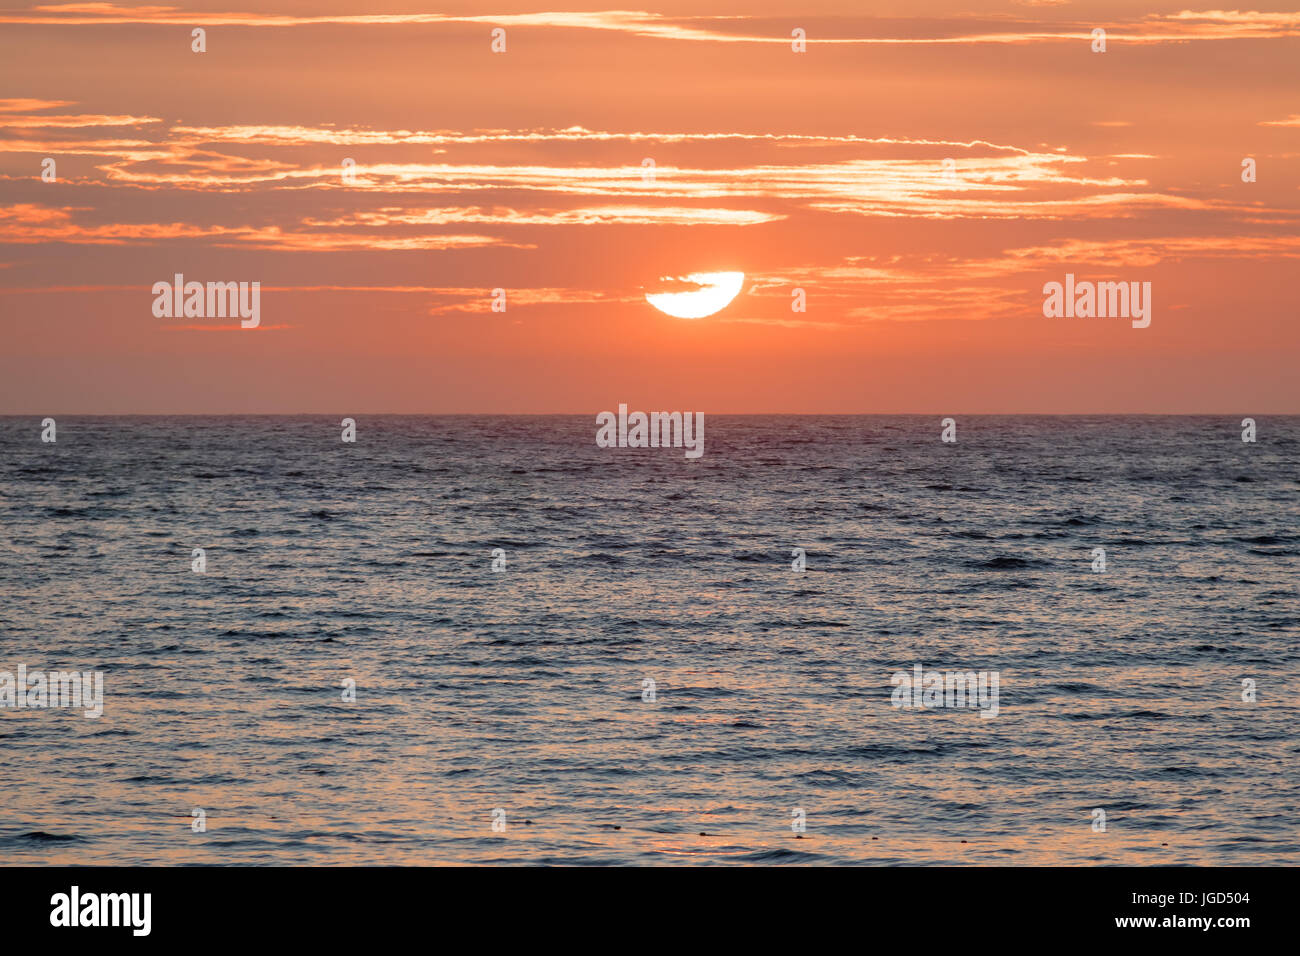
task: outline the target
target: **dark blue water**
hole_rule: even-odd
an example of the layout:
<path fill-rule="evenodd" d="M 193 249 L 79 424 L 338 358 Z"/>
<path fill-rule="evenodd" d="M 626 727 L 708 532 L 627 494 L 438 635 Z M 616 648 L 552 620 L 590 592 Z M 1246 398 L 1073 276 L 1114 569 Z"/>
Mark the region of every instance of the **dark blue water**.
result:
<path fill-rule="evenodd" d="M 1296 863 L 1300 794 L 1297 718 L 1300 418 L 1260 418 L 1258 443 L 1241 442 L 1239 418 L 958 418 L 958 442 L 941 443 L 939 417 L 707 417 L 705 456 L 690 462 L 679 449 L 597 449 L 593 417 L 359 417 L 356 444 L 341 443 L 339 418 L 58 418 L 57 444 L 41 443 L 39 418 L 0 418 L 0 670 L 102 670 L 105 714 L 92 720 L 71 709 L 0 708 L 0 858 L 3 862 L 196 863 Z M 969 708 L 893 708 L 892 674 L 914 667 L 1000 675 L 997 717 Z M 205 549 L 206 573 L 191 571 L 192 549 Z M 792 571 L 794 547 L 806 551 L 806 572 Z M 1092 570 L 1096 547 L 1106 549 L 1106 571 Z"/>

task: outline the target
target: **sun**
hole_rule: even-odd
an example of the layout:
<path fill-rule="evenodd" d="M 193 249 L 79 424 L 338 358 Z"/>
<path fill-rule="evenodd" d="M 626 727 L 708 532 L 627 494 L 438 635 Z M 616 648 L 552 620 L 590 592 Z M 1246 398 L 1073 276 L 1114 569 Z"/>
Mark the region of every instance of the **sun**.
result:
<path fill-rule="evenodd" d="M 692 273 L 685 276 L 661 279 L 654 291 L 645 292 L 646 301 L 663 313 L 677 318 L 696 319 L 713 315 L 727 306 L 741 290 L 745 276 L 744 272 L 709 272 L 705 273 Z"/>

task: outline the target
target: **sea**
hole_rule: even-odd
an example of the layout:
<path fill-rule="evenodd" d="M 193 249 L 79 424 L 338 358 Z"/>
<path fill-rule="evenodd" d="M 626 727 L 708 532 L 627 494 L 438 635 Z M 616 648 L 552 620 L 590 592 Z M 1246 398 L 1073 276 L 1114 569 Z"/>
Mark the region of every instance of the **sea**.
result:
<path fill-rule="evenodd" d="M 1295 864 L 1300 861 L 1300 602 L 1300 417 L 1258 416 L 1256 441 L 1242 441 L 1243 415 L 1087 417 L 954 416 L 955 441 L 943 442 L 941 416 L 706 416 L 704 455 L 692 460 L 679 448 L 598 448 L 595 416 L 355 416 L 355 442 L 343 441 L 342 416 L 56 417 L 55 441 L 43 441 L 40 415 L 0 419 L 0 864 L 397 865 L 896 865 Z M 997 677 L 996 708 L 899 692 L 901 678 L 934 673 Z M 102 716 L 32 696 L 31 673 L 101 673 Z"/>

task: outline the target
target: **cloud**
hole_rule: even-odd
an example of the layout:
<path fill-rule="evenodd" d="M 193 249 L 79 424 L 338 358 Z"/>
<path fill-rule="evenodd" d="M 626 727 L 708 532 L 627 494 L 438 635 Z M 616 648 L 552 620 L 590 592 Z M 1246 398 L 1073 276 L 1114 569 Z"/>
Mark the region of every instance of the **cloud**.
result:
<path fill-rule="evenodd" d="M 169 24 L 282 28 L 325 25 L 368 26 L 477 24 L 491 26 L 615 32 L 643 38 L 685 42 L 790 44 L 789 30 L 758 31 L 761 19 L 741 16 L 677 16 L 641 11 L 616 10 L 462 15 L 434 13 L 391 13 L 300 15 L 292 14 L 181 10 L 171 6 L 131 6 L 106 3 L 43 4 L 26 10 L 0 13 L 0 23 L 52 25 Z M 818 18 L 826 24 L 825 36 L 809 36 L 809 44 L 846 45 L 883 44 L 1015 44 L 1049 42 L 1079 42 L 1087 40 L 1096 23 L 1064 22 L 1047 24 L 996 17 L 985 18 L 909 19 L 835 16 Z M 1300 13 L 1268 13 L 1212 10 L 1149 15 L 1105 25 L 1109 40 L 1138 44 L 1245 39 L 1275 39 L 1300 35 Z"/>
<path fill-rule="evenodd" d="M 74 104 L 70 101 L 34 99 L 30 98 L 0 98 L 0 112 L 26 112 L 36 110 L 58 108 Z M 7 126 L 10 120 L 6 118 L 5 122 Z"/>
<path fill-rule="evenodd" d="M 287 251 L 396 250 L 439 250 L 493 246 L 532 248 L 529 243 L 511 242 L 495 236 L 467 234 L 376 235 L 313 229 L 286 229 L 276 225 L 253 226 L 233 226 L 145 222 L 98 224 L 80 222 L 73 214 L 88 211 L 79 207 L 52 207 L 25 203 L 0 208 L 0 243 L 23 244 L 41 244 L 55 242 L 96 245 L 154 244 L 185 239 L 203 239 L 220 248 L 236 246 Z"/>

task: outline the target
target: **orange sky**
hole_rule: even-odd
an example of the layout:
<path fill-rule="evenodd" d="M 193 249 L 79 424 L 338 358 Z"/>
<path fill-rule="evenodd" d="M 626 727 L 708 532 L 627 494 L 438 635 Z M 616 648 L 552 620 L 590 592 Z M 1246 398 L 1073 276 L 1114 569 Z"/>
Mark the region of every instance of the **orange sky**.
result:
<path fill-rule="evenodd" d="M 713 412 L 1299 413 L 1300 13 L 1267 4 L 1240 14 L 1163 3 L 745 2 L 641 4 L 648 12 L 603 11 L 600 4 L 424 3 L 211 2 L 184 5 L 56 4 L 0 10 L 0 413 L 445 412 L 587 413 L 628 405 Z M 261 282 L 261 328 L 240 330 L 237 319 L 155 319 L 151 286 L 180 272 L 189 280 Z M 1152 283 L 1152 326 L 1135 330 L 1126 319 L 1044 318 L 1042 286 L 1069 273 L 1086 280 Z M 716 316 L 675 320 L 649 307 L 641 291 L 662 275 L 743 270 L 745 290 Z M 206 53 L 190 52 L 194 26 L 206 28 Z M 506 29 L 506 53 L 490 51 L 492 28 Z M 1258 182 L 1241 182 L 1244 157 L 1257 160 Z M 792 29 L 807 31 L 807 53 L 791 51 Z M 57 182 L 41 182 L 43 158 L 56 159 Z M 507 290 L 506 312 L 490 311 L 494 287 Z M 807 312 L 791 312 L 792 289 L 806 290 Z M 1093 28 L 1107 30 L 1107 52 L 1092 52 Z M 343 183 L 343 159 L 356 160 L 356 183 Z"/>

